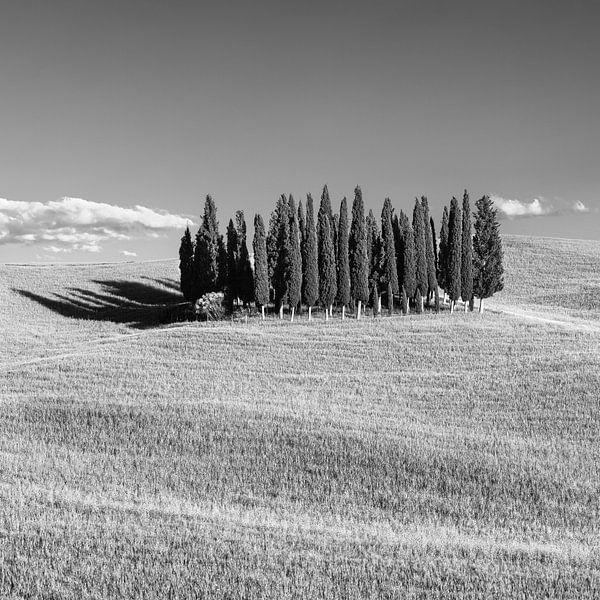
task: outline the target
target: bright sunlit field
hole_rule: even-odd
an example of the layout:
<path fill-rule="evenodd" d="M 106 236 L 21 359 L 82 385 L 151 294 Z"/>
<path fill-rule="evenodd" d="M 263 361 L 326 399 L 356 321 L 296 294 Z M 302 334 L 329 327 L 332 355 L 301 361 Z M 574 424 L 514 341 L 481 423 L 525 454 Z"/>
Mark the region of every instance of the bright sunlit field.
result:
<path fill-rule="evenodd" d="M 463 312 L 342 320 L 282 322 L 276 319 L 215 323 L 179 322 L 178 262 L 0 267 L 0 598 L 594 598 L 600 588 L 600 243 L 509 237 L 505 239 L 506 287 L 483 314 Z"/>

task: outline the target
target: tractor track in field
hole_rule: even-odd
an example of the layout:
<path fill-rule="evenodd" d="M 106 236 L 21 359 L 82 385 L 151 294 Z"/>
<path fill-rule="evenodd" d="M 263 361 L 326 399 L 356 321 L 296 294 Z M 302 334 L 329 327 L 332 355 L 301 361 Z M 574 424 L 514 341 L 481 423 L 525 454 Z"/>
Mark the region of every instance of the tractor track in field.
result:
<path fill-rule="evenodd" d="M 573 331 L 596 334 L 600 334 L 600 324 L 580 319 L 571 319 L 549 318 L 540 313 L 532 312 L 525 310 L 497 307 L 491 307 L 486 310 L 498 314 L 504 314 L 525 320 L 535 321 L 541 323 L 558 326 Z"/>
<path fill-rule="evenodd" d="M 195 330 L 198 328 L 188 325 L 178 325 L 173 326 L 132 333 L 127 333 L 97 338 L 81 342 L 70 351 L 38 357 L 8 362 L 0 365 L 0 372 L 5 372 L 22 367 L 60 360 L 70 358 L 80 357 L 85 354 L 91 349 L 101 347 L 105 344 L 143 337 L 170 332 L 183 329 L 188 330 Z"/>

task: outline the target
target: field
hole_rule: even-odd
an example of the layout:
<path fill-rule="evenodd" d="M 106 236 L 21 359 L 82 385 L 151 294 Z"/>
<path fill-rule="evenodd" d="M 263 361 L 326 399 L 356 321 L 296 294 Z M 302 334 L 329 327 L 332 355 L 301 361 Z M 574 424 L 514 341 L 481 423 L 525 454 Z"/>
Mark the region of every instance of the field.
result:
<path fill-rule="evenodd" d="M 0 422 L 0 598 L 595 598 L 600 588 L 600 243 L 506 237 L 506 290 L 492 300 L 485 314 L 459 312 L 323 322 L 236 321 L 218 324 L 172 323 L 179 301 L 176 261 L 82 266 L 0 266 Z"/>

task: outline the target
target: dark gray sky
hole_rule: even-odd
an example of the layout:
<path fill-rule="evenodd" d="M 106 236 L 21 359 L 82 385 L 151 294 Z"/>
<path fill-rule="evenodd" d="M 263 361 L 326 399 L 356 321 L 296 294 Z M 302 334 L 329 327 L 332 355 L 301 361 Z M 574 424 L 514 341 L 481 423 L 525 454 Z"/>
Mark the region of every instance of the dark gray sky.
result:
<path fill-rule="evenodd" d="M 467 187 L 473 199 L 489 192 L 508 213 L 552 214 L 503 220 L 503 231 L 567 237 L 600 238 L 600 68 L 600 4 L 593 1 L 523 1 L 285 2 L 71 1 L 33 2 L 22 0 L 3 6 L 0 27 L 0 197 L 10 202 L 0 202 L 0 261 L 43 259 L 90 260 L 122 258 L 125 251 L 143 258 L 175 257 L 181 228 L 175 216 L 160 222 L 161 210 L 197 220 L 207 192 L 216 199 L 222 230 L 236 209 L 243 208 L 249 221 L 257 210 L 266 218 L 280 193 L 318 196 L 327 182 L 335 205 L 360 183 L 367 205 L 379 214 L 384 197 L 390 195 L 395 209 L 411 210 L 415 195 L 426 194 L 438 221 L 443 204 Z M 106 208 L 89 203 L 104 203 L 130 209 L 138 204 L 155 210 L 156 223 L 124 211 L 127 225 L 115 226 L 121 212 L 115 208 L 107 225 Z M 62 197 L 84 198 L 88 203 L 60 201 Z"/>

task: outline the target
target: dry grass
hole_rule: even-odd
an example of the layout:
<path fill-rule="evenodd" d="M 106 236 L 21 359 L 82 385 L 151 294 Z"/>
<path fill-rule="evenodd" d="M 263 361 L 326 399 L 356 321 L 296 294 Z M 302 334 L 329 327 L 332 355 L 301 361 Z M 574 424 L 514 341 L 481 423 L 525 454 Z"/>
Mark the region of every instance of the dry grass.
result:
<path fill-rule="evenodd" d="M 0 269 L 0 319 L 7 341 L 0 351 L 1 444 L 0 457 L 0 595 L 15 598 L 593 598 L 600 584 L 599 531 L 600 460 L 599 431 L 600 347 L 596 333 L 498 314 L 463 314 L 323 323 L 180 324 L 155 326 L 176 317 L 176 262 L 82 267 L 7 267 Z M 583 320 L 582 308 L 562 307 L 550 284 L 535 283 L 539 294 L 552 295 L 553 309 L 542 308 L 524 293 L 526 277 L 536 281 L 540 269 L 526 254 L 562 256 L 571 246 L 546 242 L 507 238 L 507 288 L 493 306 Z M 594 267 L 600 245 L 592 244 L 579 265 L 589 285 L 600 285 Z"/>

